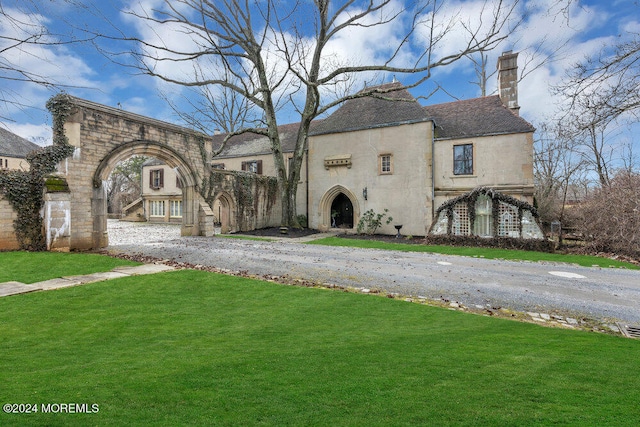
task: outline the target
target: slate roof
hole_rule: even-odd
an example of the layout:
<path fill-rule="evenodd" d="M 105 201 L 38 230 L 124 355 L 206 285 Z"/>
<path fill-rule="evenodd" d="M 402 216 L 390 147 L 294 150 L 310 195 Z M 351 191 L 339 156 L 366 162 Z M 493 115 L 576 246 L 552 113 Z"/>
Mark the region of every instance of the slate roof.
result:
<path fill-rule="evenodd" d="M 265 136 L 253 133 L 245 133 L 231 138 L 227 143 L 226 148 L 215 158 L 243 157 L 257 155 L 271 154 L 272 153 L 270 140 Z M 278 127 L 283 152 L 292 152 L 294 151 L 299 123 L 292 123 L 290 124 L 282 125 Z M 224 133 L 212 136 L 213 150 L 217 150 L 225 137 Z M 317 120 L 312 123 L 310 131 L 311 132 L 322 120 Z"/>
<path fill-rule="evenodd" d="M 364 97 L 351 99 L 347 101 L 313 130 L 310 134 L 315 135 L 344 132 L 396 125 L 407 123 L 413 123 L 428 120 L 428 115 L 412 95 L 405 89 L 398 89 L 404 87 L 398 81 L 371 88 L 367 88 L 360 92 L 360 95 L 366 91 L 376 90 L 373 95 Z M 400 90 L 392 90 L 395 88 Z"/>
<path fill-rule="evenodd" d="M 36 149 L 41 148 L 36 144 L 31 142 L 5 129 L 0 126 L 0 156 L 4 156 L 16 158 L 25 158 L 27 154 Z"/>
<path fill-rule="evenodd" d="M 142 167 L 153 166 L 158 166 L 166 164 L 162 161 L 156 158 L 150 158 L 143 162 Z"/>
<path fill-rule="evenodd" d="M 504 106 L 499 96 L 495 95 L 423 107 L 429 117 L 435 121 L 436 131 L 436 139 L 448 139 L 532 132 L 536 129 L 528 122 L 515 114 L 511 110 Z"/>
<path fill-rule="evenodd" d="M 353 131 L 434 120 L 436 128 L 436 139 L 450 139 L 532 132 L 536 129 L 528 122 L 503 105 L 498 95 L 427 106 L 422 106 L 406 89 L 392 90 L 402 87 L 401 83 L 393 82 L 365 90 L 377 90 L 377 94 L 348 100 L 327 118 L 314 121 L 309 132 L 309 136 Z M 252 132 L 232 137 L 223 151 L 217 158 L 242 157 L 271 154 L 271 146 L 267 137 Z M 298 122 L 279 126 L 282 147 L 284 152 L 293 152 L 295 145 L 298 127 Z M 212 137 L 214 151 L 224 139 L 224 133 Z"/>

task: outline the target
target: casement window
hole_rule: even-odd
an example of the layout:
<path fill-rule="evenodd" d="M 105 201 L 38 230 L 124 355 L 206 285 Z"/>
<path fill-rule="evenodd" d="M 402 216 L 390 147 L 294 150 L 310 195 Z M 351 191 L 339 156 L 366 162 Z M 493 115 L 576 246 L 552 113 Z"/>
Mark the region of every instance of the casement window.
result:
<path fill-rule="evenodd" d="M 213 169 L 224 170 L 225 170 L 225 164 L 223 163 L 214 163 L 211 165 Z"/>
<path fill-rule="evenodd" d="M 149 205 L 150 207 L 150 216 L 157 217 L 164 217 L 165 215 L 165 202 L 162 200 L 158 201 L 154 200 L 152 200 Z"/>
<path fill-rule="evenodd" d="M 0 168 L 4 169 L 8 169 L 8 159 L 5 158 L 5 159 L 0 158 Z"/>
<path fill-rule="evenodd" d="M 480 195 L 477 199 L 475 205 L 474 235 L 482 237 L 489 237 L 493 236 L 493 232 L 492 199 L 485 195 Z"/>
<path fill-rule="evenodd" d="M 182 200 L 170 200 L 169 205 L 170 203 L 170 217 L 182 217 Z"/>
<path fill-rule="evenodd" d="M 163 179 L 164 181 L 164 170 L 162 169 L 153 169 L 155 170 L 150 170 L 150 176 L 149 185 L 151 189 L 158 189 L 163 188 L 164 184 Z"/>
<path fill-rule="evenodd" d="M 393 172 L 393 156 L 390 154 L 382 154 L 378 156 L 379 162 L 378 160 L 379 168 L 379 174 L 392 174 Z"/>
<path fill-rule="evenodd" d="M 454 175 L 473 175 L 473 144 L 466 144 L 462 145 L 453 145 L 453 169 Z"/>
<path fill-rule="evenodd" d="M 258 174 L 262 174 L 262 160 L 251 160 L 253 161 L 248 161 L 242 162 L 242 170 L 245 171 L 254 173 Z"/>

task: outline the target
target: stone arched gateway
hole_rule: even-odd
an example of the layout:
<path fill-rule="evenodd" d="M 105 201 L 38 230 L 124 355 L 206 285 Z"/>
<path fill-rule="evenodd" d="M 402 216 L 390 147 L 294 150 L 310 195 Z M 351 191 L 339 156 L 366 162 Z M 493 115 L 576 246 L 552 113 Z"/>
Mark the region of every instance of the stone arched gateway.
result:
<path fill-rule="evenodd" d="M 233 199 L 228 192 L 224 191 L 217 195 L 213 204 L 213 213 L 217 223 L 219 226 L 222 234 L 224 234 L 237 229 L 236 219 L 233 213 L 236 209 L 233 203 Z"/>
<path fill-rule="evenodd" d="M 69 142 L 74 148 L 74 154 L 62 162 L 58 167 L 59 174 L 65 177 L 69 188 L 69 204 L 71 228 L 69 242 L 70 249 L 89 249 L 106 247 L 108 243 L 107 226 L 107 206 L 104 182 L 117 163 L 135 155 L 154 157 L 177 169 L 183 181 L 183 221 L 181 231 L 182 235 L 213 235 L 213 213 L 198 191 L 198 185 L 205 175 L 205 166 L 210 159 L 209 144 L 202 137 L 191 130 L 121 110 L 73 97 L 69 97 L 73 113 L 66 119 L 64 130 Z"/>

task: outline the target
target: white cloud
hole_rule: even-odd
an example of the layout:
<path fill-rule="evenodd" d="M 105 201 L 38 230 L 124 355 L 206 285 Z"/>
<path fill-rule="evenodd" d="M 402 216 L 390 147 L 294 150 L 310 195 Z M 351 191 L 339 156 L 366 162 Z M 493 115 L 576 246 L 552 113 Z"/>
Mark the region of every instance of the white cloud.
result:
<path fill-rule="evenodd" d="M 41 146 L 52 145 L 52 131 L 51 126 L 44 124 L 20 123 L 21 124 L 14 123 L 10 123 L 5 126 L 12 132 Z"/>

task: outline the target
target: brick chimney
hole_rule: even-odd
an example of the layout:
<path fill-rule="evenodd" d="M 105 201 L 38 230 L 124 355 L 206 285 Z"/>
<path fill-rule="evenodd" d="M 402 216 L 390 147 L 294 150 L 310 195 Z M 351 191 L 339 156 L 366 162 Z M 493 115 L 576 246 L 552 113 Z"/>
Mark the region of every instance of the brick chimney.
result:
<path fill-rule="evenodd" d="M 517 62 L 518 53 L 512 53 L 512 51 L 506 51 L 499 57 L 497 66 L 498 72 L 498 85 L 499 95 L 504 105 L 512 110 L 514 114 L 519 115 L 518 94 L 517 81 L 518 83 Z"/>

